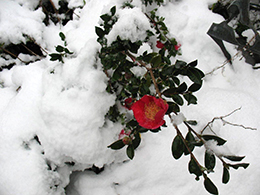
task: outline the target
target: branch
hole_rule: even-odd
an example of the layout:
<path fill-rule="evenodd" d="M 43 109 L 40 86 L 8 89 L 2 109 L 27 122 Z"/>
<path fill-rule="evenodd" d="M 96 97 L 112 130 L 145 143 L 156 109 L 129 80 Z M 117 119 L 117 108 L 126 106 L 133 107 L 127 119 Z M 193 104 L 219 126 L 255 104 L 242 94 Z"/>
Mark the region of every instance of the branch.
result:
<path fill-rule="evenodd" d="M 152 79 L 154 86 L 156 90 L 157 95 L 158 93 L 159 98 L 163 98 L 161 97 L 161 93 L 159 89 L 155 78 L 153 73 L 152 68 L 148 68 L 147 65 L 147 64 L 140 60 L 137 60 L 135 56 L 130 53 L 129 51 L 124 51 L 126 52 L 122 52 L 131 58 L 133 62 L 134 62 L 138 61 L 141 67 L 142 66 L 146 68 L 146 69 L 149 73 Z"/>
<path fill-rule="evenodd" d="M 242 109 L 240 108 L 242 107 L 238 108 L 234 110 L 228 114 L 223 116 L 218 117 L 214 117 L 210 122 L 208 122 L 206 126 L 201 130 L 201 134 L 202 134 L 208 126 L 209 128 L 211 123 L 212 125 L 214 121 L 216 120 L 220 120 L 224 123 L 222 124 L 229 124 L 229 125 L 241 127 L 245 129 L 256 130 L 257 130 L 256 128 L 248 127 L 244 126 L 244 125 L 232 123 L 225 120 L 223 119 L 231 115 L 237 111 Z"/>

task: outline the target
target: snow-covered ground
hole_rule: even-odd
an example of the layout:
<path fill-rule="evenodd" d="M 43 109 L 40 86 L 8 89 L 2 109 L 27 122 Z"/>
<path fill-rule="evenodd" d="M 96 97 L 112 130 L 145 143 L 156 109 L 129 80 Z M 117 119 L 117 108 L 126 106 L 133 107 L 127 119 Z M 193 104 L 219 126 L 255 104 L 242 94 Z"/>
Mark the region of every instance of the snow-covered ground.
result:
<path fill-rule="evenodd" d="M 39 45 L 50 53 L 55 52 L 55 46 L 62 44 L 58 32 L 64 32 L 69 48 L 74 54 L 66 59 L 64 64 L 51 61 L 49 57 L 25 65 L 18 59 L 0 59 L 0 67 L 13 60 L 16 65 L 10 70 L 4 69 L 0 74 L 1 87 L 0 92 L 0 195 L 58 195 L 62 194 L 73 195 L 170 195 L 199 195 L 208 194 L 204 188 L 202 180 L 196 181 L 194 175 L 189 174 L 187 167 L 189 156 L 176 160 L 171 156 L 171 143 L 177 132 L 170 125 L 157 134 L 149 132 L 142 135 L 142 142 L 132 161 L 127 160 L 125 150 L 113 151 L 106 147 L 116 140 L 122 126 L 105 120 L 104 116 L 115 100 L 115 96 L 107 94 L 105 90 L 107 79 L 96 59 L 96 53 L 100 47 L 96 40 L 95 28 L 100 22 L 99 16 L 115 5 L 122 5 L 123 0 L 87 0 L 82 9 L 83 0 L 69 0 L 69 6 L 75 8 L 76 16 L 64 26 L 59 24 L 46 26 L 42 22 L 44 15 L 40 8 L 35 11 L 38 1 L 32 0 L 0 0 L 0 42 L 5 44 L 26 42 L 25 34 L 32 37 Z M 198 105 L 182 106 L 181 111 L 187 119 L 198 120 L 198 125 L 194 127 L 198 132 L 215 116 L 223 116 L 241 107 L 239 111 L 226 118 L 230 122 L 260 129 L 260 72 L 238 58 L 233 63 L 233 69 L 228 64 L 224 70 L 219 70 L 205 77 L 202 89 L 196 93 Z M 198 67 L 206 73 L 223 64 L 225 59 L 219 48 L 206 33 L 211 24 L 223 21 L 222 17 L 211 12 L 207 7 L 216 0 L 172 0 L 159 8 L 157 13 L 164 17 L 171 34 L 181 43 L 182 55 L 177 58 L 188 62 L 198 59 Z M 227 184 L 221 184 L 222 164 L 218 160 L 215 173 L 209 175 L 223 195 L 258 195 L 260 190 L 260 163 L 259 150 L 260 132 L 229 125 L 216 121 L 213 127 L 215 133 L 229 141 L 223 146 L 218 148 L 219 152 L 227 154 L 246 155 L 244 161 L 251 164 L 247 169 L 230 170 L 232 180 Z M 143 17 L 140 10 L 144 8 L 139 0 L 133 0 L 133 4 L 141 9 L 132 16 L 138 19 Z M 104 171 L 98 174 L 88 170 L 93 164 L 97 167 L 104 167 Z M 204 148 L 195 150 L 195 154 L 203 162 Z M 226 45 L 232 56 L 238 52 L 233 45 Z M 22 54 L 18 56 L 25 61 L 33 60 L 31 56 Z M 51 0 L 58 7 L 58 0 Z M 180 124 L 180 130 L 186 131 Z M 169 125 L 169 118 L 164 119 Z"/>

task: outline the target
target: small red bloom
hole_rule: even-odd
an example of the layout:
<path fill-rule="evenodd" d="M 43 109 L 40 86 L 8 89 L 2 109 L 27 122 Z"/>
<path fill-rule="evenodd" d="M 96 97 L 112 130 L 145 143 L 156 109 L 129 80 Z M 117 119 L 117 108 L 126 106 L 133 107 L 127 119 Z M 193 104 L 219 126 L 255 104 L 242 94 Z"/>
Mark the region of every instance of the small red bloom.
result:
<path fill-rule="evenodd" d="M 128 109 L 129 110 L 131 110 L 131 108 L 133 104 L 134 103 L 132 98 L 128 98 L 126 99 L 125 99 L 124 103 L 124 107 Z"/>
<path fill-rule="evenodd" d="M 174 46 L 176 51 L 179 50 L 179 49 L 181 46 L 182 45 L 178 43 L 178 44 Z"/>
<path fill-rule="evenodd" d="M 132 140 L 131 136 L 130 138 L 131 130 L 126 130 L 122 129 L 119 135 L 119 139 L 123 139 L 122 140 L 125 145 L 129 145 L 132 141 Z"/>
<path fill-rule="evenodd" d="M 130 130 L 128 131 L 124 131 L 126 130 L 122 129 L 119 135 L 119 139 L 123 139 L 124 137 L 128 137 L 130 135 L 131 131 Z"/>
<path fill-rule="evenodd" d="M 168 109 L 168 104 L 162 99 L 158 99 L 153 96 L 148 95 L 144 95 L 141 99 L 137 101 L 132 105 L 132 109 L 134 114 L 134 116 L 139 124 L 141 126 L 148 129 L 156 129 L 165 123 L 165 122 L 163 118 L 165 114 Z"/>
<path fill-rule="evenodd" d="M 162 42 L 158 41 L 157 42 L 156 47 L 160 49 L 164 48 L 165 46 Z"/>

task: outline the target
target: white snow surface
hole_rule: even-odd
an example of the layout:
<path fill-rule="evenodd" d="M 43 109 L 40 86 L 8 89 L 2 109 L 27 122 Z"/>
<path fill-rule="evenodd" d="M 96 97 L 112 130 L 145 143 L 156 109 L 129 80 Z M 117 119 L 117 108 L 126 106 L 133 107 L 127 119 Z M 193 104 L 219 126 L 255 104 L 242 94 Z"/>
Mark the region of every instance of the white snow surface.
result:
<path fill-rule="evenodd" d="M 113 5 L 117 5 L 119 19 L 109 35 L 109 41 L 115 40 L 117 35 L 131 40 L 144 39 L 144 31 L 150 28 L 148 20 L 143 14 L 144 8 L 139 0 L 134 1 L 135 9 L 120 9 L 123 0 L 86 0 L 83 8 L 77 6 L 83 6 L 82 0 L 69 0 L 69 7 L 75 7 L 78 17 L 63 26 L 59 24 L 46 26 L 42 22 L 44 15 L 39 7 L 36 11 L 37 3 L 33 0 L 0 0 L 0 43 L 15 43 L 26 42 L 25 34 L 31 37 L 50 53 L 54 52 L 56 45 L 62 44 L 59 35 L 61 31 L 66 35 L 68 47 L 74 54 L 66 59 L 64 64 L 50 61 L 48 57 L 25 65 L 17 59 L 12 61 L 16 64 L 11 70 L 4 69 L 0 74 L 0 82 L 4 86 L 0 88 L 0 195 L 128 195 L 170 195 L 204 195 L 208 194 L 203 185 L 203 179 L 196 181 L 194 175 L 189 174 L 187 167 L 189 156 L 176 160 L 171 156 L 171 143 L 177 132 L 172 126 L 169 118 L 165 117 L 167 127 L 163 127 L 161 132 L 157 133 L 148 132 L 142 135 L 142 141 L 132 161 L 126 159 L 125 149 L 114 151 L 106 147 L 116 140 L 123 126 L 106 120 L 104 116 L 116 98 L 105 91 L 107 80 L 100 64 L 96 59 L 96 53 L 100 47 L 96 40 L 95 28 L 100 22 L 99 16 L 108 11 Z M 242 60 L 236 59 L 232 67 L 228 64 L 223 71 L 219 70 L 205 77 L 202 89 L 196 93 L 198 104 L 181 107 L 181 112 L 186 119 L 198 120 L 198 125 L 193 128 L 199 131 L 215 117 L 225 115 L 241 107 L 241 109 L 225 119 L 230 122 L 260 129 L 260 73 Z M 176 38 L 181 45 L 182 54 L 176 58 L 189 62 L 198 59 L 198 67 L 206 73 L 224 63 L 225 59 L 219 48 L 206 33 L 211 24 L 223 21 L 222 17 L 211 12 L 207 7 L 216 0 L 173 0 L 167 2 L 157 10 L 159 15 L 163 16 L 172 36 Z M 230 170 L 232 180 L 227 184 L 222 184 L 222 163 L 218 161 L 214 173 L 208 175 L 219 189 L 220 194 L 259 195 L 260 167 L 260 134 L 259 130 L 252 130 L 228 125 L 216 120 L 213 125 L 214 132 L 228 141 L 224 146 L 217 146 L 213 141 L 207 144 L 221 154 L 247 156 L 243 161 L 251 163 L 247 169 Z M 195 150 L 194 154 L 203 162 L 204 148 Z M 104 166 L 104 171 L 98 174 L 88 170 L 93 165 L 100 168 Z M 232 56 L 237 53 L 235 46 L 226 44 Z M 143 70 L 134 69 L 135 74 L 143 75 Z M 179 128 L 186 134 L 186 128 L 180 123 Z M 58 0 L 51 1 L 58 7 Z M 5 60 L 0 60 L 1 66 L 5 64 Z M 72 162 L 76 163 L 73 167 L 67 164 Z M 143 46 L 149 50 L 153 47 Z"/>

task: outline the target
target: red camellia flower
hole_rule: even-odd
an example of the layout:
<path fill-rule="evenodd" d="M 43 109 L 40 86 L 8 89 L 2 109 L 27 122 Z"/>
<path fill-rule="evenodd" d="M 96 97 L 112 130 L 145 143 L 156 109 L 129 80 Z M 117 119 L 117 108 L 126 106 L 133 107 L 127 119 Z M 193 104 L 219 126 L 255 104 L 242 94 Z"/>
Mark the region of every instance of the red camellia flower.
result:
<path fill-rule="evenodd" d="M 165 46 L 162 42 L 158 41 L 157 42 L 156 47 L 160 49 L 165 47 Z"/>
<path fill-rule="evenodd" d="M 145 95 L 139 100 L 134 103 L 131 108 L 132 108 L 134 115 L 134 116 L 139 124 L 141 126 L 148 129 L 156 129 L 165 123 L 164 119 L 163 118 L 165 114 L 168 109 L 168 104 L 162 99 L 157 99 L 156 97 L 148 95 Z"/>

